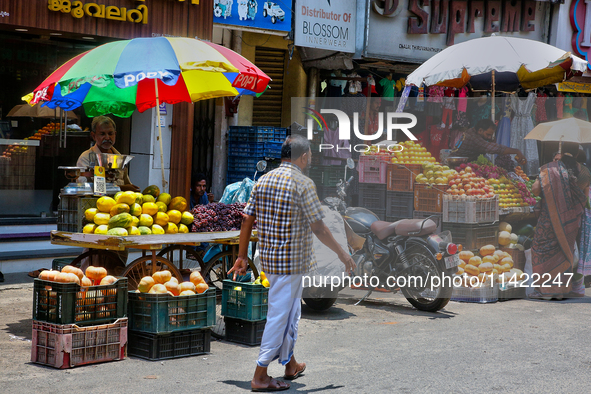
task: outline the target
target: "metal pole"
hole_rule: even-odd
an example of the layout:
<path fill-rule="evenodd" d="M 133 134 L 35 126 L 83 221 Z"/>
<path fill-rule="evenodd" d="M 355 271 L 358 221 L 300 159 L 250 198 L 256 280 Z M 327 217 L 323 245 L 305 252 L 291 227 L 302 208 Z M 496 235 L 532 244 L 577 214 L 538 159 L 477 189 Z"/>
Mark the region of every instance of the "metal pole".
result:
<path fill-rule="evenodd" d="M 157 121 L 159 137 L 158 136 L 160 148 L 161 167 L 162 179 L 162 187 L 164 193 L 167 189 L 167 183 L 165 179 L 164 165 L 163 156 L 163 147 L 161 129 L 160 119 L 159 96 L 157 83 L 158 79 L 155 77 L 155 93 L 157 113 Z"/>
<path fill-rule="evenodd" d="M 496 113 L 495 108 L 495 89 L 496 85 L 495 76 L 495 71 L 493 68 L 492 73 L 492 96 L 491 115 L 491 119 L 494 123 L 495 121 L 495 117 Z"/>

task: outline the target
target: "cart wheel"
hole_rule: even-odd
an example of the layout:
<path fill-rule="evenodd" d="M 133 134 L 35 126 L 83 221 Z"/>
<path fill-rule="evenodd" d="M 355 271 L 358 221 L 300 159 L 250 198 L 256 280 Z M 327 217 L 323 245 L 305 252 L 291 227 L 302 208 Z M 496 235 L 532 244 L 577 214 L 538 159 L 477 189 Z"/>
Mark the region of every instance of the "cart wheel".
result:
<path fill-rule="evenodd" d="M 207 284 L 216 288 L 216 324 L 212 328 L 212 335 L 216 338 L 223 339 L 225 336 L 225 324 L 221 312 L 221 308 L 223 280 L 227 278 L 227 273 L 234 263 L 232 251 L 223 251 L 212 257 L 202 275 Z M 259 275 L 258 271 L 251 260 L 249 258 L 249 265 L 256 278 Z"/>
<path fill-rule="evenodd" d="M 122 274 L 124 276 L 128 278 L 128 290 L 132 291 L 136 290 L 139 283 L 143 277 L 150 276 L 157 271 L 168 270 L 171 272 L 172 276 L 178 279 L 179 283 L 183 281 L 182 275 L 173 263 L 161 256 L 142 256 L 129 264 Z M 153 257 L 155 260 L 155 265 L 152 264 Z"/>
<path fill-rule="evenodd" d="M 125 270 L 125 265 L 120 259 L 118 254 L 112 251 L 97 249 L 90 249 L 76 257 L 70 264 L 70 265 L 81 268 L 81 264 L 87 259 L 89 265 L 104 267 L 112 274 L 116 276 L 121 276 L 123 271 Z"/>
<path fill-rule="evenodd" d="M 204 272 L 206 264 L 201 257 L 201 256 L 192 246 L 182 245 L 170 245 L 159 252 L 156 256 L 164 257 L 173 263 L 183 275 L 188 277 L 191 271 L 198 269 L 199 271 Z"/>

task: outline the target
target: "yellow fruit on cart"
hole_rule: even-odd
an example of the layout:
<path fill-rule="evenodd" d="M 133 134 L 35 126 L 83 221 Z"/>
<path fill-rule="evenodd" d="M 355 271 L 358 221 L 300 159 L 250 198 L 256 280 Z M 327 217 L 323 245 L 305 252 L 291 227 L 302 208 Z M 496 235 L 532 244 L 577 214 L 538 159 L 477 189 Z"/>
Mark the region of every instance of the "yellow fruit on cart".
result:
<path fill-rule="evenodd" d="M 153 217 L 148 214 L 144 213 L 140 215 L 139 220 L 139 225 L 142 226 L 148 226 L 146 227 L 152 226 L 153 222 Z"/>
<path fill-rule="evenodd" d="M 113 198 L 106 196 L 102 196 L 104 197 L 99 198 L 96 203 L 97 207 L 100 212 L 104 212 L 109 213 L 111 209 L 115 204 L 116 206 L 116 202 Z"/>
<path fill-rule="evenodd" d="M 180 211 L 176 210 L 168 210 L 170 211 L 166 212 L 169 218 L 169 221 L 173 223 L 178 225 L 181 221 L 181 219 L 182 215 Z"/>
<path fill-rule="evenodd" d="M 127 236 L 128 234 L 127 230 L 125 228 L 119 227 L 115 227 L 108 230 L 107 235 L 122 236 Z"/>
<path fill-rule="evenodd" d="M 157 224 L 153 224 L 151 228 L 152 234 L 165 234 L 165 232 L 163 228 L 159 225 Z"/>
<path fill-rule="evenodd" d="M 130 207 L 128 204 L 124 203 L 120 203 L 116 204 L 111 208 L 110 213 L 111 216 L 115 216 L 121 213 L 129 213 L 130 211 Z"/>
<path fill-rule="evenodd" d="M 132 226 L 138 227 L 139 225 L 139 218 L 135 216 L 133 216 L 132 219 L 131 227 Z"/>
<path fill-rule="evenodd" d="M 136 197 L 136 198 L 134 202 L 140 205 L 140 207 L 143 202 L 143 197 L 142 193 L 137 192 L 135 193 Z"/>
<path fill-rule="evenodd" d="M 133 215 L 138 217 L 143 213 L 141 205 L 137 203 L 133 203 L 130 207 L 130 209 L 129 213 Z"/>
<path fill-rule="evenodd" d="M 172 197 L 169 193 L 161 193 L 158 197 L 156 201 L 158 202 L 162 202 L 167 205 L 171 203 Z"/>
<path fill-rule="evenodd" d="M 152 230 L 149 227 L 145 226 L 139 226 L 138 229 L 140 233 L 140 235 L 150 235 L 152 234 Z"/>
<path fill-rule="evenodd" d="M 168 209 L 167 205 L 160 201 L 157 201 L 156 203 L 159 212 L 163 212 L 166 213 Z"/>
<path fill-rule="evenodd" d="M 98 226 L 97 225 L 93 223 L 89 223 L 83 227 L 83 233 L 86 234 L 93 234 L 95 230 Z"/>
<path fill-rule="evenodd" d="M 159 210 L 158 211 L 158 206 L 153 202 L 144 202 L 142 206 L 142 212 L 143 214 L 147 214 L 151 216 L 155 215 Z"/>
<path fill-rule="evenodd" d="M 177 234 L 179 231 L 177 225 L 174 223 L 170 222 L 166 225 L 165 229 L 165 233 L 168 234 Z"/>
<path fill-rule="evenodd" d="M 128 227 L 132 224 L 133 220 L 133 216 L 128 213 L 122 213 L 114 216 L 110 218 L 108 224 L 110 229 L 120 227 L 124 228 Z"/>
<path fill-rule="evenodd" d="M 183 212 L 187 207 L 187 202 L 185 198 L 180 196 L 179 196 L 172 199 L 169 205 L 169 209 L 173 210 L 177 210 Z"/>
<path fill-rule="evenodd" d="M 189 231 L 188 227 L 185 225 L 181 223 L 178 226 L 178 232 L 181 233 L 188 233 Z"/>
<path fill-rule="evenodd" d="M 181 219 L 181 223 L 188 226 L 189 225 L 193 223 L 194 219 L 194 217 L 192 213 L 188 211 L 186 211 L 182 213 Z"/>
<path fill-rule="evenodd" d="M 139 230 L 136 226 L 131 226 L 126 229 L 129 235 L 141 235 L 140 231 Z"/>
<path fill-rule="evenodd" d="M 268 288 L 270 285 L 269 281 L 267 280 L 269 279 L 263 279 L 262 282 L 261 282 L 264 287 Z"/>
<path fill-rule="evenodd" d="M 137 197 L 135 192 L 130 191 L 126 191 L 121 194 L 120 194 L 116 200 L 118 204 L 120 203 L 124 203 L 128 205 L 134 204 Z"/>
<path fill-rule="evenodd" d="M 96 213 L 93 219 L 94 223 L 98 225 L 105 225 L 109 223 L 110 217 L 111 217 L 109 213 L 105 213 L 99 212 L 97 213 Z"/>
<path fill-rule="evenodd" d="M 142 194 L 142 204 L 148 202 L 156 203 L 156 199 L 153 196 L 148 194 L 144 194 L 143 196 Z"/>
<path fill-rule="evenodd" d="M 116 193 L 113 197 L 113 199 L 117 202 L 119 197 L 125 192 L 122 191 L 120 191 Z"/>
<path fill-rule="evenodd" d="M 109 229 L 107 225 L 104 224 L 102 225 L 97 226 L 94 232 L 94 234 L 107 234 Z"/>
<path fill-rule="evenodd" d="M 163 227 L 167 225 L 169 221 L 169 218 L 167 214 L 163 212 L 158 212 L 153 216 L 154 220 L 154 223 Z"/>
<path fill-rule="evenodd" d="M 150 276 L 146 276 L 141 279 L 137 289 L 142 293 L 147 293 L 155 283 L 155 280 Z"/>
<path fill-rule="evenodd" d="M 159 197 L 160 191 L 157 185 L 150 185 L 143 190 L 143 194 L 146 195 L 146 194 L 151 195 L 155 198 Z"/>
<path fill-rule="evenodd" d="M 98 209 L 96 208 L 90 208 L 85 211 L 85 217 L 87 221 L 92 222 L 93 222 L 94 218 L 94 217 L 98 211 Z"/>

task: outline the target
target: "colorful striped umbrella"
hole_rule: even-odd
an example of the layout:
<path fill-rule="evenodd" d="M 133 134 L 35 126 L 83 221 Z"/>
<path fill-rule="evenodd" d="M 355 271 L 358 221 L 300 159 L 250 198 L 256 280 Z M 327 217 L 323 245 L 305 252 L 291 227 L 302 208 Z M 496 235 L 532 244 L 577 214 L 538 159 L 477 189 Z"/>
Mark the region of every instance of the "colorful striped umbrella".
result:
<path fill-rule="evenodd" d="M 156 106 L 158 101 L 173 104 L 180 102 L 194 102 L 205 99 L 246 94 L 258 95 L 265 91 L 270 80 L 268 76 L 248 60 L 228 48 L 208 42 L 190 38 L 152 37 L 119 41 L 108 43 L 74 57 L 56 70 L 28 96 L 23 98 L 32 105 L 42 102 L 51 108 L 59 107 L 69 111 L 82 106 L 89 117 L 111 114 L 121 117 L 130 117 L 136 108 L 141 112 Z"/>

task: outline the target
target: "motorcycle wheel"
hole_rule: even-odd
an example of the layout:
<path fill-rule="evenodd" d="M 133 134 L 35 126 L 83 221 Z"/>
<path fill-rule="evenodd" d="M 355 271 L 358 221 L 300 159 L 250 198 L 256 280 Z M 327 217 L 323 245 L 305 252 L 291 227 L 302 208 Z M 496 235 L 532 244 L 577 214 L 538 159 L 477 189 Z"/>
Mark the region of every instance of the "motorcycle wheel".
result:
<path fill-rule="evenodd" d="M 429 287 L 423 289 L 414 287 L 402 286 L 401 291 L 411 305 L 421 311 L 434 312 L 441 310 L 449 303 L 453 289 L 449 286 L 441 286 L 432 289 Z M 423 271 L 428 273 L 427 281 L 430 285 L 430 276 L 436 276 L 441 278 L 444 272 L 426 246 L 419 244 L 415 244 L 408 247 L 406 252 L 405 252 L 411 267 L 420 267 Z"/>
<path fill-rule="evenodd" d="M 303 299 L 307 306 L 314 310 L 319 311 L 323 311 L 328 309 L 336 302 L 337 298 L 303 298 Z"/>

